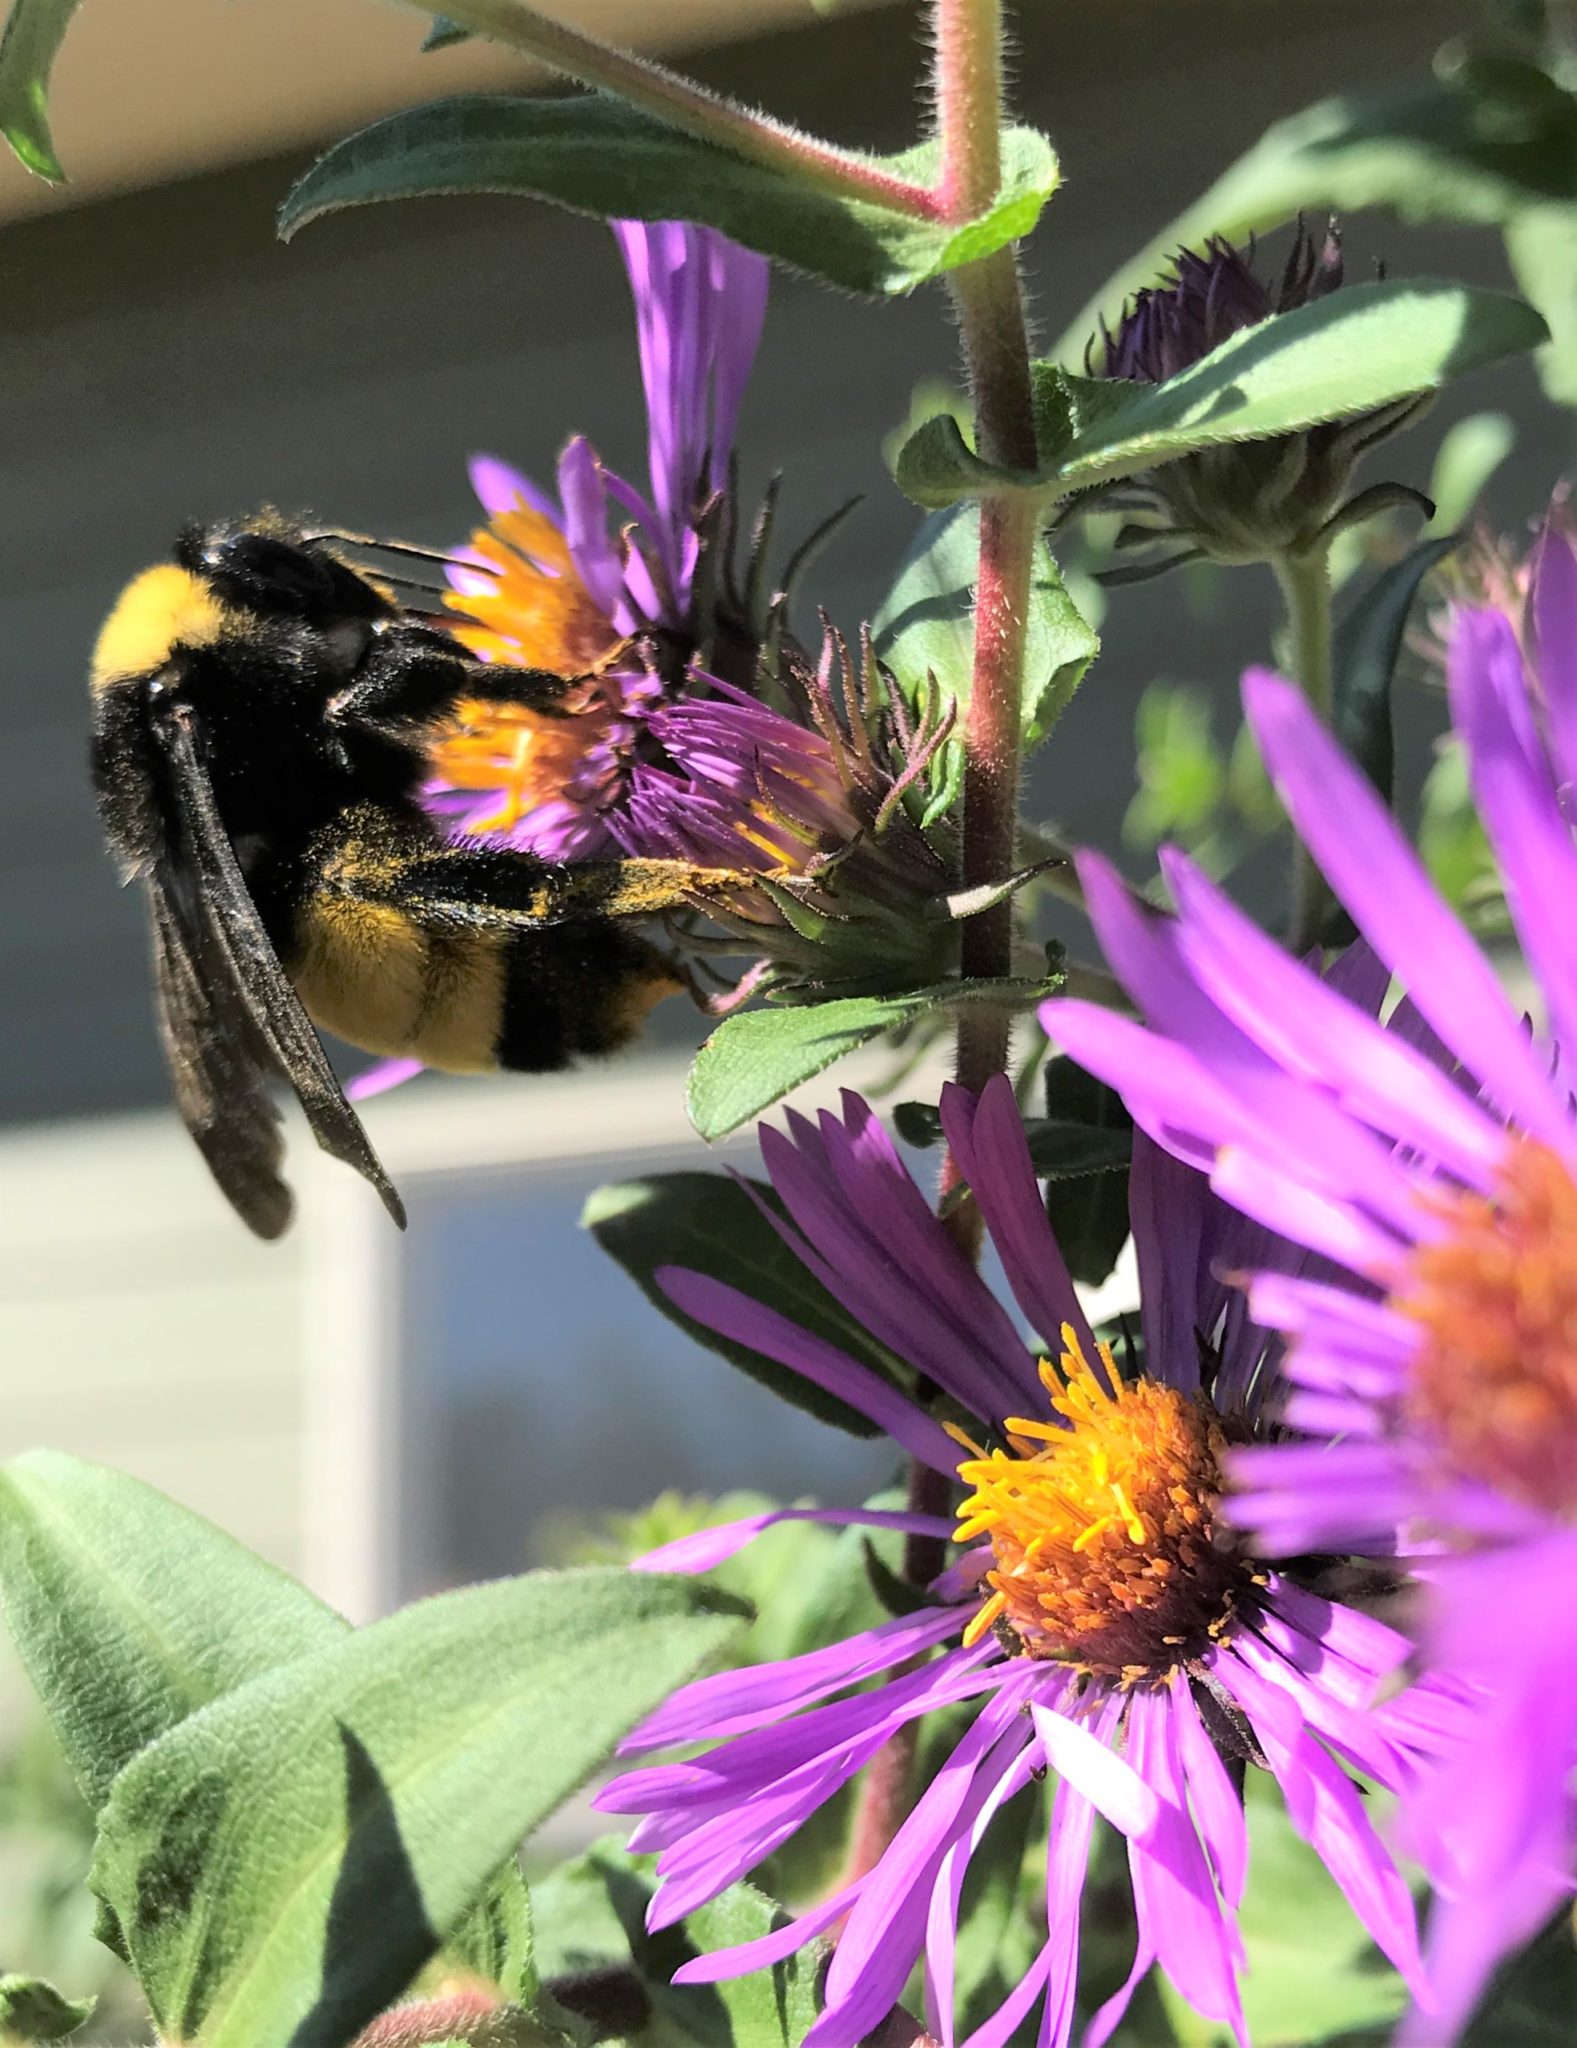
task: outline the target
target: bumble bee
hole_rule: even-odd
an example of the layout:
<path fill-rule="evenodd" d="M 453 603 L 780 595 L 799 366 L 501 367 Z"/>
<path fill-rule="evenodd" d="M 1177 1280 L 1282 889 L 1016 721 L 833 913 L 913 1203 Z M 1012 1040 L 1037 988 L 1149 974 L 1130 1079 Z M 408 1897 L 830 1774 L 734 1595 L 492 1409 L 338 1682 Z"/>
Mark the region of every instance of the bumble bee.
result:
<path fill-rule="evenodd" d="M 92 775 L 106 836 L 124 875 L 147 891 L 159 1020 L 179 1111 L 224 1194 L 258 1236 L 278 1237 L 292 1216 L 278 1114 L 266 1083 L 281 1076 L 297 1094 L 319 1145 L 363 1174 L 403 1228 L 404 1208 L 326 1060 L 314 1023 L 371 1053 L 408 1055 L 446 1071 L 554 1070 L 627 1041 L 656 1000 L 686 985 L 679 967 L 626 921 L 694 903 L 723 877 L 673 860 L 630 860 L 557 866 L 520 850 L 448 840 L 418 801 L 432 735 L 466 697 L 552 708 L 567 686 L 558 677 L 483 662 L 394 598 L 388 581 L 359 573 L 319 535 L 267 514 L 252 523 L 188 528 L 168 561 L 135 578 L 109 615 L 92 654 Z"/>

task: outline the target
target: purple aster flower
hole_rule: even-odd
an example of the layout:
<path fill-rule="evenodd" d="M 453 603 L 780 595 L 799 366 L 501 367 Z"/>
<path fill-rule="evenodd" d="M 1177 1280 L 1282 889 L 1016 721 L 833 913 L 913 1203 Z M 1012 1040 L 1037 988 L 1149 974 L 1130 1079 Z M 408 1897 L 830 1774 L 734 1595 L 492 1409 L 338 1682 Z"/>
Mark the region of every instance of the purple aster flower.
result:
<path fill-rule="evenodd" d="M 1535 558 L 1526 649 L 1504 611 L 1461 608 L 1451 624 L 1447 669 L 1452 711 L 1543 1013 L 1537 1030 L 1518 1014 L 1488 961 L 1434 892 L 1414 852 L 1367 782 L 1288 684 L 1262 671 L 1245 677 L 1247 716 L 1296 826 L 1364 937 L 1347 975 L 1369 978 L 1368 1000 L 1357 1003 L 1284 954 L 1183 857 L 1167 857 L 1176 921 L 1146 916 L 1104 861 L 1086 857 L 1080 868 L 1105 951 L 1154 1029 L 1069 1001 L 1042 1013 L 1049 1034 L 1122 1092 L 1139 1124 L 1178 1156 L 1210 1171 L 1218 1194 L 1327 1263 L 1324 1277 L 1261 1274 L 1249 1289 L 1251 1313 L 1289 1338 L 1287 1424 L 1304 1439 L 1237 1450 L 1228 1512 L 1271 1556 L 1296 1548 L 1408 1555 L 1427 1594 L 1421 1632 L 1431 1666 L 1468 1706 L 1461 1736 L 1441 1747 L 1405 1817 L 1436 1886 L 1427 1953 L 1437 2013 L 1414 2018 L 1405 2039 L 1434 2048 L 1455 2038 L 1497 1962 L 1570 1896 L 1577 1845 L 1577 1614 L 1570 1591 L 1577 1568 L 1577 959 L 1573 790 L 1577 780 L 1577 550 L 1552 523 Z M 1406 994 L 1383 1028 L 1376 1016 L 1393 974 Z"/>
<path fill-rule="evenodd" d="M 614 853 L 631 838 L 618 824 L 636 765 L 669 758 L 651 720 L 680 690 L 705 692 L 708 679 L 688 673 L 697 652 L 753 670 L 756 642 L 715 558 L 728 552 L 732 522 L 731 461 L 738 411 L 760 336 L 767 289 L 766 261 L 711 230 L 681 223 L 614 223 L 631 282 L 648 419 L 649 473 L 646 491 L 605 467 L 585 437 L 572 438 L 559 460 L 556 499 L 497 457 L 475 458 L 470 476 L 489 521 L 469 543 L 476 569 L 454 571 L 457 635 L 486 658 L 544 670 L 576 681 L 554 714 L 475 703 L 435 749 L 434 809 L 469 831 L 505 832 L 512 842 L 559 859 Z"/>
<path fill-rule="evenodd" d="M 777 1933 L 684 1965 L 685 1981 L 709 1981 L 760 1968 L 842 1922 L 810 2048 L 861 2040 L 888 2014 L 923 1955 L 929 2027 L 954 2048 L 953 1945 L 969 1861 L 1008 1800 L 1035 1797 L 1051 1772 L 1044 1941 L 1026 1974 L 970 2041 L 994 2048 L 1038 2008 L 1045 2048 L 1068 2043 L 1074 2018 L 1081 1887 L 1097 1812 L 1127 1837 L 1139 1937 L 1130 1979 L 1089 2022 L 1086 2043 L 1105 2042 L 1154 1962 L 1201 2013 L 1243 2035 L 1236 1919 L 1249 1849 L 1233 1763 L 1263 1762 L 1283 1788 L 1291 1821 L 1317 1847 L 1365 1927 L 1411 1981 L 1417 1979 L 1412 1900 L 1371 1826 L 1348 1769 L 1395 1787 L 1410 1771 L 1411 1739 L 1368 1703 L 1407 1655 L 1407 1641 L 1384 1624 L 1322 1596 L 1297 1568 L 1250 1556 L 1217 1515 L 1226 1445 L 1264 1430 L 1275 1373 L 1225 1269 L 1271 1256 L 1269 1236 L 1233 1217 L 1197 1176 L 1142 1139 L 1134 1159 L 1130 1202 L 1142 1281 L 1143 1364 L 1123 1369 L 1088 1328 L 1047 1222 L 1010 1085 L 999 1077 L 978 1099 L 951 1085 L 941 1101 L 945 1134 L 989 1227 L 1019 1310 L 1051 1349 L 1043 1358 L 945 1231 L 866 1103 L 846 1094 L 842 1113 L 761 1132 L 762 1153 L 788 1217 L 776 1227 L 799 1258 L 883 1344 L 938 1389 L 958 1422 L 944 1423 L 889 1381 L 727 1284 L 674 1268 L 659 1280 L 684 1312 L 834 1391 L 959 1489 L 958 1523 L 922 1515 L 789 1509 L 788 1515 L 900 1528 L 959 1545 L 919 1610 L 793 1660 L 704 1678 L 677 1693 L 626 1741 L 628 1754 L 704 1744 L 682 1761 L 642 1763 L 602 1791 L 602 1810 L 641 1816 L 631 1846 L 660 1852 L 651 1926 L 670 1926 L 763 1861 L 907 1724 L 968 1701 L 973 1720 L 876 1864 Z M 688 1537 L 642 1561 L 648 1568 L 706 1569 L 779 1516 Z"/>
<path fill-rule="evenodd" d="M 1156 572 L 1203 554 L 1224 562 L 1253 562 L 1319 545 L 1357 517 L 1367 517 L 1384 503 L 1425 501 L 1398 484 L 1380 485 L 1344 505 L 1343 497 L 1361 455 L 1414 418 L 1424 401 L 1408 399 L 1361 415 L 1266 440 L 1205 450 L 1104 492 L 1104 500 L 1132 515 L 1118 542 L 1125 547 L 1180 540 L 1184 547 L 1155 563 Z M 1179 250 L 1169 279 L 1136 294 L 1113 332 L 1105 326 L 1088 351 L 1087 368 L 1106 379 L 1155 384 L 1179 375 L 1234 336 L 1273 317 L 1315 302 L 1341 288 L 1344 274 L 1339 235 L 1333 221 L 1317 240 L 1301 221 L 1279 277 L 1267 282 L 1256 269 L 1254 244 L 1244 251 L 1218 235 L 1200 251 Z"/>

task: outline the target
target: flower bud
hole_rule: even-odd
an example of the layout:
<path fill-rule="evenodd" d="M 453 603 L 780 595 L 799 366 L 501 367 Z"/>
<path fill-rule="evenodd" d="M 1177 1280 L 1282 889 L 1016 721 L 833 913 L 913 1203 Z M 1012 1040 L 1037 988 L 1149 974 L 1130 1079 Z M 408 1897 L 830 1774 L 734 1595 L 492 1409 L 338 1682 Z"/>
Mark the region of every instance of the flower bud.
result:
<path fill-rule="evenodd" d="M 1132 516 L 1117 542 L 1124 549 L 1172 539 L 1185 545 L 1154 565 L 1155 572 L 1200 555 L 1233 565 L 1305 552 L 1329 539 L 1343 526 L 1397 501 L 1423 502 L 1405 486 L 1384 484 L 1347 498 L 1355 469 L 1366 451 L 1415 418 L 1428 399 L 1409 397 L 1361 414 L 1281 436 L 1205 449 L 1113 487 L 1102 500 Z M 1334 221 L 1318 242 L 1301 221 L 1280 278 L 1269 284 L 1256 273 L 1252 243 L 1246 253 L 1217 236 L 1200 251 L 1179 251 L 1170 281 L 1138 292 L 1113 332 L 1103 325 L 1099 355 L 1093 345 L 1086 365 L 1092 374 L 1138 383 L 1159 384 L 1185 371 L 1231 337 L 1276 315 L 1313 303 L 1342 287 L 1344 262 Z"/>

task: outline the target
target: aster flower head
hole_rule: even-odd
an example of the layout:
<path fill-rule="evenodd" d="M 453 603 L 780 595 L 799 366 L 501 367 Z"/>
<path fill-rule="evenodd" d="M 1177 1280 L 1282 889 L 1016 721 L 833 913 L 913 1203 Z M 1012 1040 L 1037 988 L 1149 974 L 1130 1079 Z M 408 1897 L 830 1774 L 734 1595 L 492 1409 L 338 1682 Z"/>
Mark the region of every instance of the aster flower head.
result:
<path fill-rule="evenodd" d="M 1253 562 L 1314 546 L 1353 516 L 1343 500 L 1361 454 L 1415 417 L 1422 401 L 1411 398 L 1348 420 L 1312 427 L 1300 433 L 1201 451 L 1106 493 L 1112 504 L 1133 514 L 1121 545 L 1167 540 L 1186 544 L 1163 565 L 1202 553 L 1225 562 Z M 1231 337 L 1264 321 L 1326 297 L 1344 283 L 1340 238 L 1334 221 L 1317 240 L 1301 220 L 1280 276 L 1269 282 L 1258 273 L 1253 243 L 1244 251 L 1217 235 L 1199 251 L 1179 250 L 1169 280 L 1136 293 L 1113 332 L 1103 323 L 1099 346 L 1090 345 L 1089 368 L 1102 377 L 1148 384 L 1163 382 L 1185 371 Z M 1414 496 L 1397 486 L 1381 486 L 1387 497 Z M 1363 494 L 1363 512 L 1375 510 L 1375 493 Z"/>
<path fill-rule="evenodd" d="M 751 674 L 759 625 L 733 587 L 727 565 L 733 542 L 732 451 L 738 411 L 759 339 L 767 289 L 766 261 L 714 232 L 682 223 L 615 223 L 634 297 L 648 424 L 648 479 L 644 490 L 607 468 L 584 436 L 571 438 L 558 461 L 556 496 L 491 455 L 473 460 L 470 476 L 489 521 L 471 537 L 471 568 L 453 572 L 457 635 L 484 656 L 574 680 L 552 712 L 475 703 L 437 746 L 431 802 L 439 814 L 472 831 L 505 832 L 512 842 L 554 857 L 587 857 L 629 848 L 619 818 L 634 765 L 663 754 L 649 718 L 685 686 L 695 656 Z"/>
<path fill-rule="evenodd" d="M 1577 969 L 1577 866 L 1572 789 L 1577 782 L 1577 551 L 1561 526 L 1549 525 L 1535 555 L 1525 644 L 1504 609 L 1461 608 L 1451 624 L 1447 674 L 1453 715 L 1540 1003 L 1536 1028 L 1518 1014 L 1488 961 L 1434 892 L 1415 854 L 1373 791 L 1289 685 L 1262 671 L 1244 679 L 1248 718 L 1295 823 L 1363 937 L 1346 964 L 1347 994 L 1288 959 L 1183 857 L 1168 859 L 1176 922 L 1146 918 L 1100 860 L 1081 867 L 1106 954 L 1153 1028 L 1064 1001 L 1046 1007 L 1047 1031 L 1123 1093 L 1138 1122 L 1178 1156 L 1210 1170 L 1220 1195 L 1323 1260 L 1322 1277 L 1261 1274 L 1249 1289 L 1254 1317 L 1289 1337 L 1287 1423 L 1303 1440 L 1237 1450 L 1229 1515 L 1263 1546 L 1407 1556 L 1425 1592 L 1423 1647 L 1439 1678 L 1468 1705 L 1463 1736 L 1444 1745 L 1407 1808 L 1408 1833 L 1437 1885 L 1427 1958 L 1438 2012 L 1415 2020 L 1406 2038 L 1432 2048 L 1454 2039 L 1497 1962 L 1569 1897 L 1577 1854 L 1577 1613 L 1570 1594 L 1577 1572 Z M 1406 992 L 1384 1026 L 1376 1018 L 1393 974 Z"/>
<path fill-rule="evenodd" d="M 1295 1565 L 1253 1556 L 1220 1518 L 1221 1465 L 1229 1444 L 1267 1429 L 1275 1381 L 1265 1343 L 1222 1271 L 1268 1255 L 1268 1240 L 1211 1197 L 1202 1178 L 1140 1140 L 1130 1190 L 1142 1285 L 1142 1361 L 1119 1362 L 1087 1326 L 1047 1222 L 1009 1082 L 999 1076 L 978 1099 L 951 1085 L 941 1103 L 946 1137 L 989 1227 L 1019 1311 L 1048 1348 L 1042 1356 L 937 1220 L 865 1102 L 846 1094 L 842 1113 L 762 1132 L 762 1152 L 788 1217 L 776 1227 L 799 1258 L 890 1351 L 940 1393 L 931 1406 L 726 1284 L 671 1268 L 659 1280 L 684 1313 L 799 1372 L 868 1416 L 954 1490 L 956 1517 L 789 1509 L 788 1515 L 896 1527 L 952 1545 L 920 1608 L 803 1657 L 701 1679 L 672 1697 L 624 1746 L 638 1756 L 679 1743 L 705 1746 L 679 1763 L 641 1763 L 598 1795 L 602 1810 L 641 1816 L 631 1846 L 660 1853 L 651 1925 L 671 1925 L 763 1861 L 906 1725 L 968 1702 L 971 1724 L 876 1863 L 777 1933 L 685 1965 L 681 1977 L 705 1982 L 762 1967 L 843 1922 L 809 2048 L 859 2041 L 887 2015 L 923 1954 L 929 2029 L 952 2048 L 954 1947 L 967 1866 L 1008 1801 L 1049 1797 L 1044 1939 L 1033 1963 L 973 2042 L 998 2043 L 1038 2010 L 1046 2048 L 1068 2043 L 1074 2023 L 1081 1888 L 1097 1813 L 1126 1836 L 1139 1935 L 1132 1973 L 1083 2035 L 1093 2045 L 1111 2037 L 1141 1976 L 1157 1961 L 1189 2003 L 1244 2041 L 1236 1915 L 1249 1856 L 1243 1808 L 1228 1759 L 1262 1761 L 1372 1936 L 1403 1971 L 1416 1974 L 1411 1900 L 1368 1820 L 1348 1768 L 1395 1786 L 1410 1766 L 1406 1743 L 1364 1705 L 1407 1655 L 1403 1637 L 1311 1588 Z M 671 1544 L 642 1562 L 649 1568 L 705 1569 L 779 1517 L 767 1516 Z"/>

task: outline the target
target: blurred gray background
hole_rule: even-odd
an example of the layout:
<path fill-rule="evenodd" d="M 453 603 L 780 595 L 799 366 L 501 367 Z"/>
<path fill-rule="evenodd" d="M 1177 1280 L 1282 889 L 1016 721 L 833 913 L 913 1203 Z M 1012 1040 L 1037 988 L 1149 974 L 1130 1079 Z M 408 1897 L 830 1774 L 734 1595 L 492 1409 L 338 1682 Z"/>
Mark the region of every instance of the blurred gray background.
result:
<path fill-rule="evenodd" d="M 0 1122 L 84 1116 L 164 1101 L 165 1083 L 150 1020 L 141 904 L 119 893 L 101 847 L 84 770 L 84 661 L 99 620 L 128 574 L 164 553 L 180 523 L 270 505 L 442 544 L 464 535 L 472 514 L 463 458 L 489 448 L 545 475 L 567 432 L 585 430 L 617 468 L 644 461 L 640 391 L 625 282 L 610 239 L 598 225 L 513 199 L 438 200 L 363 210 L 312 225 L 287 249 L 273 238 L 272 210 L 311 151 L 298 151 L 0 226 Z M 1444 36 L 1477 18 L 1470 0 L 1034 0 L 1020 11 L 1017 75 L 1020 110 L 1056 140 L 1068 179 L 1032 249 L 1033 301 L 1047 339 L 1117 264 L 1278 117 L 1337 87 L 1421 68 Z M 876 437 L 903 417 L 917 379 L 953 373 L 952 338 L 941 292 L 882 307 L 822 295 L 795 279 L 777 280 L 741 435 L 747 486 L 785 471 L 785 535 L 807 527 L 854 490 L 865 499 L 808 593 L 849 626 L 874 607 L 916 517 L 889 482 Z M 1210 684 L 1228 717 L 1238 668 L 1264 653 L 1275 604 L 1268 575 L 1238 573 L 1204 617 L 1177 578 L 1125 595 L 1107 619 L 1107 653 L 1034 771 L 1034 803 L 1084 836 L 1112 846 L 1130 793 L 1133 713 L 1142 686 L 1160 672 Z M 910 137 L 919 64 L 915 8 L 905 3 L 796 24 L 690 57 L 706 81 L 855 143 L 894 147 Z M 1511 411 L 1524 434 L 1491 499 L 1507 519 L 1542 495 L 1566 459 L 1564 420 L 1539 405 L 1530 369 L 1473 379 L 1393 451 L 1385 472 L 1427 483 L 1430 451 L 1449 419 L 1491 404 Z M 1365 275 L 1383 247 L 1393 273 L 1439 269 L 1501 282 L 1505 266 L 1492 236 L 1424 234 L 1366 218 L 1347 234 L 1353 273 Z M 1417 690 L 1399 704 L 1404 782 L 1417 783 L 1439 705 Z M 355 23 L 363 39 L 413 36 L 413 22 L 375 9 Z M 88 7 L 71 35 L 85 65 L 103 15 Z M 175 94 L 145 111 L 154 126 L 187 118 Z"/>

